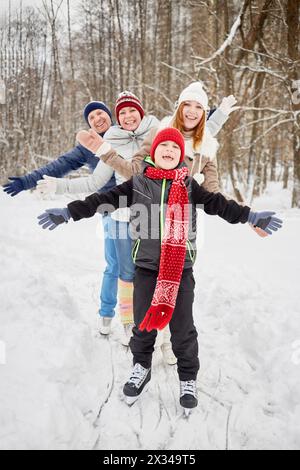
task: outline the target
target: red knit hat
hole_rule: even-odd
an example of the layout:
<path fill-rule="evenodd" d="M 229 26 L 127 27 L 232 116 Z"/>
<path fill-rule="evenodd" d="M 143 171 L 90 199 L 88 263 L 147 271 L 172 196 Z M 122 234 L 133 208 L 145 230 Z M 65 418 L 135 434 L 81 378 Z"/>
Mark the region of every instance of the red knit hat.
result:
<path fill-rule="evenodd" d="M 185 144 L 184 139 L 180 131 L 174 128 L 166 128 L 157 133 L 157 134 L 152 144 L 150 152 L 150 156 L 154 162 L 154 157 L 155 151 L 158 145 L 163 142 L 166 141 L 172 141 L 176 143 L 180 148 L 181 152 L 180 161 L 181 163 L 184 159 L 185 153 Z"/>
<path fill-rule="evenodd" d="M 144 110 L 140 101 L 134 94 L 128 91 L 123 91 L 125 92 L 120 93 L 116 101 L 115 109 L 115 113 L 117 121 L 120 125 L 119 118 L 119 114 L 122 108 L 127 107 L 134 107 L 140 114 L 142 120 L 145 114 Z"/>

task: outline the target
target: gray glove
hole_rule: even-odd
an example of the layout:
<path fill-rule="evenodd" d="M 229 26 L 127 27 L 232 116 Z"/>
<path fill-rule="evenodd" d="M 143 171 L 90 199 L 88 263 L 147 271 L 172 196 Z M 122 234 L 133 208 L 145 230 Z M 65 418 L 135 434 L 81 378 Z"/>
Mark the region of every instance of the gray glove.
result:
<path fill-rule="evenodd" d="M 281 219 L 274 217 L 275 212 L 266 211 L 260 212 L 254 212 L 250 211 L 248 218 L 248 223 L 256 227 L 260 228 L 270 235 L 272 234 L 272 231 L 276 231 L 280 228 L 282 227 L 283 222 Z"/>
<path fill-rule="evenodd" d="M 59 225 L 63 223 L 68 223 L 68 221 L 71 217 L 71 215 L 68 209 L 69 208 L 52 208 L 54 209 L 49 209 L 39 216 L 38 217 L 39 221 L 39 225 L 42 225 L 42 228 L 45 229 L 49 228 L 49 230 L 53 230 Z"/>

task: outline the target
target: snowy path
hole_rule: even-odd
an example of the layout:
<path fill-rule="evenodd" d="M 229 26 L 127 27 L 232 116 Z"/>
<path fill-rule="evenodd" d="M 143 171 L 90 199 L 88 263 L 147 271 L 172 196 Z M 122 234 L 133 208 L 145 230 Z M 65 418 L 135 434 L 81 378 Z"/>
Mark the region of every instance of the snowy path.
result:
<path fill-rule="evenodd" d="M 287 209 L 286 202 L 271 194 L 256 203 L 255 208 L 278 209 L 285 220 L 284 231 L 262 241 L 246 226 L 231 226 L 218 218 L 205 216 L 204 227 L 199 234 L 199 243 L 203 240 L 195 267 L 196 279 L 195 321 L 199 332 L 201 371 L 198 378 L 199 407 L 186 421 L 182 416 L 178 401 L 178 382 L 176 368 L 163 365 L 159 351 L 155 353 L 152 382 L 148 392 L 130 409 L 122 400 L 121 389 L 131 367 L 131 354 L 119 341 L 121 330 L 117 319 L 110 340 L 97 335 L 97 309 L 99 285 L 104 264 L 99 217 L 62 227 L 51 233 L 43 231 L 36 225 L 36 216 L 46 208 L 65 205 L 66 200 L 40 201 L 28 193 L 12 199 L 0 193 L 0 235 L 1 251 L 0 298 L 0 449 L 256 449 L 300 449 L 300 382 L 299 247 L 300 211 Z M 2 355 L 5 345 L 6 359 Z"/>

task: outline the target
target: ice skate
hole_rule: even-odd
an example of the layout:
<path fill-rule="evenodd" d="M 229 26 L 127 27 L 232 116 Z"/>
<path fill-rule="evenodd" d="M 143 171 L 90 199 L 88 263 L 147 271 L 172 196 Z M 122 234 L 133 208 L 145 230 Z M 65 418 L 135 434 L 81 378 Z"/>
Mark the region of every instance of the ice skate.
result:
<path fill-rule="evenodd" d="M 129 406 L 133 405 L 143 392 L 147 390 L 149 382 L 151 378 L 151 368 L 147 369 L 143 367 L 138 363 L 136 363 L 132 371 L 129 381 L 125 384 L 123 388 L 123 392 L 125 396 L 125 401 Z"/>
<path fill-rule="evenodd" d="M 132 335 L 132 331 L 133 325 L 132 323 L 128 324 L 124 324 L 121 338 L 121 344 L 125 346 L 129 346 L 130 339 Z"/>
<path fill-rule="evenodd" d="M 111 332 L 111 327 L 112 319 L 113 318 L 100 316 L 99 320 L 99 324 L 98 326 L 100 334 L 106 336 L 110 334 Z"/>
<path fill-rule="evenodd" d="M 180 381 L 180 404 L 183 408 L 185 417 L 189 416 L 193 408 L 197 407 L 198 403 L 197 395 L 196 382 L 195 380 L 191 380 L 187 381 Z"/>
<path fill-rule="evenodd" d="M 163 357 L 164 362 L 169 365 L 174 365 L 177 363 L 177 359 L 174 354 L 172 348 L 171 344 L 169 341 L 168 343 L 164 343 L 161 345 L 161 349 Z"/>

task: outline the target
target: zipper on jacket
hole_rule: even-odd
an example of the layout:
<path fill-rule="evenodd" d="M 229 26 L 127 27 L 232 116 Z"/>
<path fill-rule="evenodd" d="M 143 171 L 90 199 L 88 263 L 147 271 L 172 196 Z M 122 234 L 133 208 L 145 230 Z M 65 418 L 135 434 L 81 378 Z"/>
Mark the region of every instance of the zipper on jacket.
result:
<path fill-rule="evenodd" d="M 141 240 L 139 239 L 141 238 L 137 239 L 132 250 L 132 253 L 131 253 L 133 261 L 135 264 L 137 256 Z"/>
<path fill-rule="evenodd" d="M 187 246 L 190 258 L 193 263 L 195 262 L 195 253 L 191 243 L 190 240 L 187 240 Z"/>
<path fill-rule="evenodd" d="M 164 202 L 166 187 L 167 180 L 165 179 L 163 179 L 161 196 L 160 211 L 160 240 L 162 245 L 162 242 L 164 234 Z M 150 156 L 146 156 L 144 159 L 144 161 L 150 164 L 151 166 L 155 167 L 155 164 Z"/>
<path fill-rule="evenodd" d="M 146 156 L 144 159 L 145 162 L 150 164 L 151 166 L 155 167 L 155 164 L 150 156 Z"/>
<path fill-rule="evenodd" d="M 164 234 L 164 202 L 167 179 L 163 179 L 161 196 L 160 213 L 160 231 L 161 245 L 162 243 L 162 242 Z"/>
<path fill-rule="evenodd" d="M 132 252 L 132 258 L 134 263 L 135 263 L 137 256 L 137 252 L 138 254 L 139 247 L 141 240 L 139 239 L 137 239 L 134 245 Z"/>

